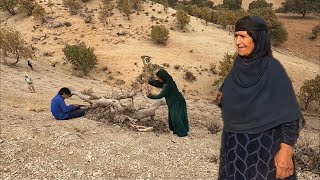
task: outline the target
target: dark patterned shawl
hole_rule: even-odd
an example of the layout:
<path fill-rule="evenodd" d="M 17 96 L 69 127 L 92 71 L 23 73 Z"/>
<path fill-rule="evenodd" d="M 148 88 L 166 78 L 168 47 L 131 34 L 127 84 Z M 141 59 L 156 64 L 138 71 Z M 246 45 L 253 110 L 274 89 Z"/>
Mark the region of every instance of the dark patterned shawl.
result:
<path fill-rule="evenodd" d="M 273 58 L 271 48 L 266 22 L 259 17 L 251 16 L 247 16 L 238 20 L 236 24 L 235 31 L 247 31 L 249 35 L 253 38 L 255 45 L 253 52 L 248 56 L 237 56 L 232 69 L 226 78 L 221 88 L 223 94 L 221 102 L 222 117 L 224 122 L 224 129 L 233 132 L 254 133 L 253 134 L 262 132 L 284 123 L 300 119 L 302 116 L 291 82 L 285 70 L 278 60 Z"/>

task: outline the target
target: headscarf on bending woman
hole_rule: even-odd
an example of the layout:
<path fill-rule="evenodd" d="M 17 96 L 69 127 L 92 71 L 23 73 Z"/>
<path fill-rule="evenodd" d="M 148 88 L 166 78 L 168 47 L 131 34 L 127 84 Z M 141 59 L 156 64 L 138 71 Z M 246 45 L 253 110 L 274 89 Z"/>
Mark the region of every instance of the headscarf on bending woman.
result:
<path fill-rule="evenodd" d="M 154 80 L 148 81 L 149 84 L 155 87 L 162 88 L 163 86 L 163 84 L 168 83 L 172 83 L 174 82 L 172 77 L 168 72 L 163 69 L 161 69 L 155 74 L 164 82 L 157 81 L 159 80 Z"/>
<path fill-rule="evenodd" d="M 254 49 L 250 55 L 246 56 L 237 56 L 232 69 L 226 78 L 221 89 L 223 94 L 221 102 L 221 107 L 225 130 L 235 132 L 249 133 L 256 134 L 270 129 L 284 123 L 296 120 L 301 119 L 302 115 L 290 80 L 283 67 L 278 60 L 274 59 L 272 55 L 270 40 L 267 25 L 263 19 L 255 16 L 245 16 L 237 21 L 234 31 L 247 31 L 248 35 L 253 38 L 254 45 Z"/>

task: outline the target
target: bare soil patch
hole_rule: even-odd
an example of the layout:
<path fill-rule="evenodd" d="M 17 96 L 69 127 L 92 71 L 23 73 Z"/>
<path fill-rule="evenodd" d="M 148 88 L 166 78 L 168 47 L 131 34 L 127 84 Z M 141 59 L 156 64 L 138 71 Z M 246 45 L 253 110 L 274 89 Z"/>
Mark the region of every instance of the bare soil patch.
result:
<path fill-rule="evenodd" d="M 307 60 L 308 61 L 316 63 L 320 66 L 320 37 L 314 40 L 307 39 L 312 30 L 315 26 L 320 25 L 320 16 L 308 15 L 303 19 L 301 15 L 285 14 L 276 14 L 280 21 L 284 23 L 284 25 L 288 32 L 288 41 L 284 43 L 281 47 L 293 54 Z"/>

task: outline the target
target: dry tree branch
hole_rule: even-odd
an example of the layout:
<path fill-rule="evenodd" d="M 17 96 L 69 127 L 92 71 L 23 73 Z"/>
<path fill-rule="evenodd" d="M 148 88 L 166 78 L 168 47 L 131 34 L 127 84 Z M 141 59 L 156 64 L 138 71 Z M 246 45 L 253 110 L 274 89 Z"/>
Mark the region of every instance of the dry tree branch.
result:
<path fill-rule="evenodd" d="M 128 107 L 122 105 L 120 102 L 121 99 L 125 99 L 132 98 L 136 95 L 134 92 L 130 92 L 126 94 L 120 95 L 117 96 L 113 98 L 99 97 L 88 95 L 82 93 L 77 91 L 72 91 L 72 94 L 77 96 L 81 99 L 85 101 L 90 103 L 92 107 L 108 107 L 110 106 L 116 109 L 119 114 L 125 114 L 129 117 L 133 119 L 138 119 L 151 118 L 155 116 L 155 111 L 162 105 L 166 104 L 164 100 L 158 100 L 153 103 L 147 107 L 139 110 L 134 109 L 133 104 L 129 110 L 128 111 Z"/>

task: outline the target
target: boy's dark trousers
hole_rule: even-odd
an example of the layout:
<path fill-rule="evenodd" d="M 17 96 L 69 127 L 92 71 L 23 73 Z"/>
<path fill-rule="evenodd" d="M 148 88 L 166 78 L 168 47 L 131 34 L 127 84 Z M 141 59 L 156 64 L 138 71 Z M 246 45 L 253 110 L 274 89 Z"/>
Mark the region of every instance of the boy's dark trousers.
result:
<path fill-rule="evenodd" d="M 76 108 L 70 112 L 70 113 L 64 120 L 72 119 L 74 118 L 81 117 L 85 115 L 85 109 L 80 108 L 82 107 L 78 107 Z"/>

